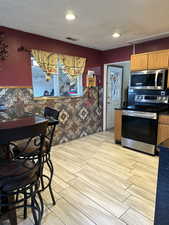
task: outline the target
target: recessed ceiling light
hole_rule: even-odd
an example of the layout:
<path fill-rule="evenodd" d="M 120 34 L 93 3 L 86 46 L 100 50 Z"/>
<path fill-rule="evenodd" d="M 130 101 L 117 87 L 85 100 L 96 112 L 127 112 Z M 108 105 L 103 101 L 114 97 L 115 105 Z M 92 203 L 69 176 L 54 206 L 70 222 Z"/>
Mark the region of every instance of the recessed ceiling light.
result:
<path fill-rule="evenodd" d="M 112 34 L 112 37 L 115 38 L 119 38 L 120 36 L 120 34 L 116 32 Z"/>
<path fill-rule="evenodd" d="M 71 11 L 68 11 L 65 16 L 66 20 L 71 21 L 76 19 L 76 18 L 75 14 Z"/>

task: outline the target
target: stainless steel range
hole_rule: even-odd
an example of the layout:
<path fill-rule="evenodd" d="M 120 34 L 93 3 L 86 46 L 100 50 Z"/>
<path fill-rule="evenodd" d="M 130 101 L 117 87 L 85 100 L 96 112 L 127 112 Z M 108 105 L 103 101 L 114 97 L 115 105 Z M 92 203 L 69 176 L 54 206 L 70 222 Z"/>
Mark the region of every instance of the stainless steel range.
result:
<path fill-rule="evenodd" d="M 158 115 L 160 112 L 168 110 L 168 102 L 169 98 L 165 92 L 146 92 L 140 91 L 138 94 L 138 91 L 134 91 L 135 94 L 134 97 L 132 95 L 133 104 L 123 109 L 122 118 L 122 146 L 124 146 L 132 149 L 150 154 L 155 156 L 156 150 L 157 137 L 158 119 Z"/>

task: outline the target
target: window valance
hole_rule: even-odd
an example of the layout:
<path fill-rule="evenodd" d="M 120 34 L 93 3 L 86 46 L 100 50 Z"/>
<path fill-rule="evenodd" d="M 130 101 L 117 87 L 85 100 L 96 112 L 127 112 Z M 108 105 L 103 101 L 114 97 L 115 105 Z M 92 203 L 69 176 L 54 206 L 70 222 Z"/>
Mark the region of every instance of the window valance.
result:
<path fill-rule="evenodd" d="M 65 67 L 66 72 L 71 76 L 75 76 L 82 75 L 84 72 L 86 62 L 86 58 L 79 57 L 75 56 L 61 55 L 60 56 L 60 61 Z"/>
<path fill-rule="evenodd" d="M 46 79 L 49 80 L 51 75 L 56 74 L 56 71 L 57 67 L 56 67 L 58 60 L 58 55 L 54 53 L 38 50 L 32 49 L 32 54 L 36 61 L 45 73 L 46 75 Z"/>
<path fill-rule="evenodd" d="M 53 53 L 39 50 L 32 49 L 32 55 L 35 59 L 36 61 L 45 73 L 46 75 L 46 79 L 49 80 L 53 74 L 57 74 L 57 66 L 59 62 L 63 65 L 66 73 L 70 75 L 68 76 L 74 77 L 82 75 L 84 72 L 85 67 L 86 63 L 86 58 L 85 58 L 74 56 L 65 55 Z"/>

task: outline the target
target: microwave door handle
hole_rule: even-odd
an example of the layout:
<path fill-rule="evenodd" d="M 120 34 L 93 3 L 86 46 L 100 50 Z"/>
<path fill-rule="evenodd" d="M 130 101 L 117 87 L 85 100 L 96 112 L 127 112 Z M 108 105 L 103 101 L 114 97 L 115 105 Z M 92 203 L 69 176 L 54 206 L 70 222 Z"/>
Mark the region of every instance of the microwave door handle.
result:
<path fill-rule="evenodd" d="M 162 84 L 164 89 L 165 85 L 166 76 L 169 76 L 167 75 L 166 75 L 165 71 L 163 74 L 163 78 L 162 81 L 163 83 Z M 168 85 L 167 84 L 167 86 L 168 86 Z"/>
<path fill-rule="evenodd" d="M 157 89 L 157 85 L 158 75 L 159 75 L 158 71 L 156 71 L 155 80 L 155 86 Z"/>

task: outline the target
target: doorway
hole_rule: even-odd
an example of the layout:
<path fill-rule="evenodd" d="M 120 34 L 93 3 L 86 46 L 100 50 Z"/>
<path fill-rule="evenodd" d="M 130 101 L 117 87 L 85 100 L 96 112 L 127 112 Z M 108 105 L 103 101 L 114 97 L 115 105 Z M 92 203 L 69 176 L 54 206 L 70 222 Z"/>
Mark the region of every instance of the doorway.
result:
<path fill-rule="evenodd" d="M 108 130 L 114 128 L 114 120 L 115 108 L 120 108 L 126 100 L 126 91 L 128 87 L 128 83 L 130 74 L 130 61 L 125 61 L 123 62 L 119 62 L 115 64 L 105 64 L 104 67 L 104 93 L 103 114 L 103 131 Z"/>

